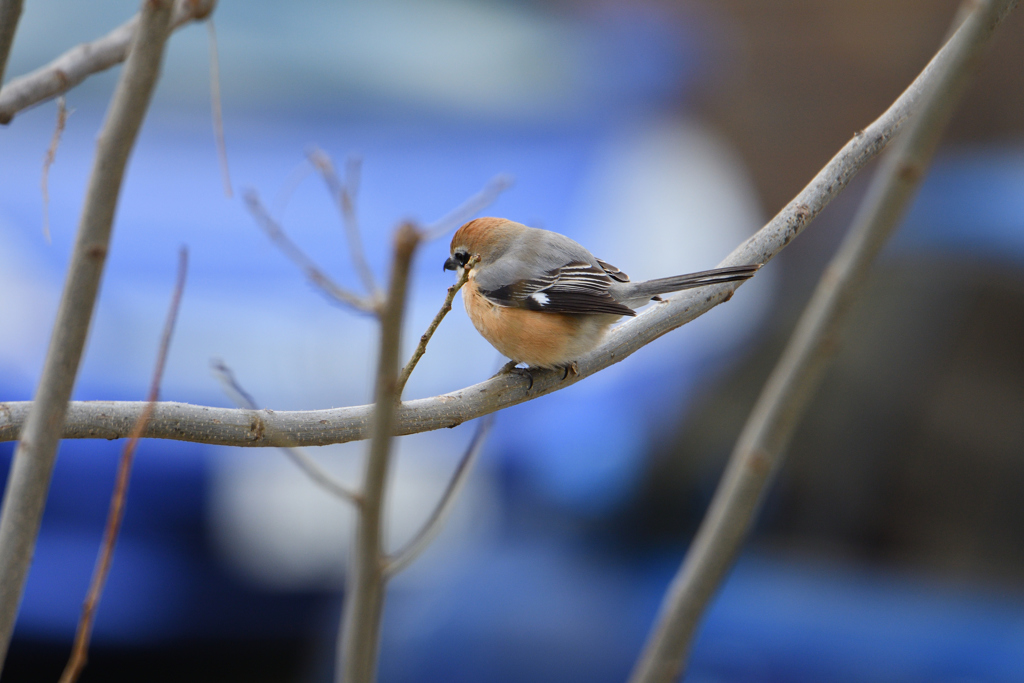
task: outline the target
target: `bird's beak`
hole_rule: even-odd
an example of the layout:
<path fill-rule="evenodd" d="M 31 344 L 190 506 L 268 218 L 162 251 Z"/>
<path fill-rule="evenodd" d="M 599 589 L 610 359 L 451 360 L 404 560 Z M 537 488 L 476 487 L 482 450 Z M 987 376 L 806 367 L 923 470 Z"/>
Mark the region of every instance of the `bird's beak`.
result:
<path fill-rule="evenodd" d="M 449 257 L 444 263 L 444 271 L 450 270 L 454 271 L 458 268 L 458 263 L 454 258 Z"/>

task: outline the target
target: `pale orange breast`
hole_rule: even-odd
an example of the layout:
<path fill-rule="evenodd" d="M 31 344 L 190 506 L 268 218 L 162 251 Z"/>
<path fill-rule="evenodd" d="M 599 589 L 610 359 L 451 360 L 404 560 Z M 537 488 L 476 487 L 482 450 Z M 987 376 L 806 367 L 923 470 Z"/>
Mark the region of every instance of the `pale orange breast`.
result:
<path fill-rule="evenodd" d="M 468 315 L 476 328 L 498 351 L 512 360 L 534 367 L 547 368 L 562 367 L 574 361 L 599 343 L 607 329 L 618 317 L 610 315 L 579 315 L 534 311 L 521 308 L 497 306 L 481 295 L 471 278 L 461 290 Z"/>

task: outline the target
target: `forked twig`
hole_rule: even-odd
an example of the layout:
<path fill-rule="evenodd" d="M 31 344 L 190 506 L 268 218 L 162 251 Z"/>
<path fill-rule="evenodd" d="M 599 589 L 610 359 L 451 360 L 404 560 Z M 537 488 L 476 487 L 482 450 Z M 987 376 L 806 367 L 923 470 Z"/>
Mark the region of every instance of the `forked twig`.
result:
<path fill-rule="evenodd" d="M 340 286 L 315 264 L 315 262 L 298 247 L 264 208 L 257 193 L 248 190 L 244 197 L 246 205 L 257 223 L 280 250 L 296 265 L 301 269 L 312 284 L 334 301 L 351 307 L 359 311 L 377 314 L 377 308 L 372 302 Z"/>
<path fill-rule="evenodd" d="M 953 109 L 998 20 L 1017 0 L 971 2 L 974 10 L 950 41 L 953 49 L 933 87 L 924 95 L 921 107 L 883 161 L 841 247 L 825 271 L 786 348 L 766 384 L 739 437 L 712 503 L 662 604 L 658 620 L 630 680 L 634 683 L 670 683 L 679 679 L 702 616 L 736 557 L 759 509 L 762 498 L 782 460 L 784 450 L 831 357 L 842 322 L 873 261 L 894 229 L 917 189 Z"/>
<path fill-rule="evenodd" d="M 315 483 L 329 493 L 345 501 L 360 506 L 362 501 L 361 496 L 340 482 L 311 456 L 300 448 L 280 447 L 283 452 Z M 211 368 L 215 376 L 225 389 L 235 400 L 236 404 L 254 411 L 260 410 L 255 400 L 238 382 L 232 370 L 222 360 L 216 359 L 211 362 Z"/>
<path fill-rule="evenodd" d="M 453 475 L 430 516 L 415 536 L 386 560 L 384 567 L 385 577 L 389 578 L 408 567 L 429 545 L 440 531 L 461 491 L 466 483 L 494 421 L 494 413 L 482 418 L 466 450 L 462 456 Z"/>
<path fill-rule="evenodd" d="M 479 261 L 479 255 L 474 255 L 467 263 L 457 281 L 448 288 L 446 298 L 442 306 L 422 336 L 410 359 L 401 372 L 399 376 L 396 394 L 398 399 L 400 400 L 406 384 L 414 369 L 425 352 L 427 345 L 443 319 L 451 310 L 453 301 L 456 294 L 467 282 L 471 270 Z"/>
<path fill-rule="evenodd" d="M 332 161 L 326 153 L 319 149 L 312 149 L 307 156 L 314 168 L 320 173 L 337 205 L 341 216 L 349 248 L 350 256 L 363 283 L 370 296 L 375 299 L 379 297 L 379 291 L 372 271 L 367 260 L 361 236 L 355 202 L 358 195 L 362 162 L 356 157 L 350 157 L 346 164 L 346 176 L 344 184 L 340 181 Z"/>
<path fill-rule="evenodd" d="M 147 406 L 122 452 L 115 485 L 111 498 L 102 544 L 88 592 L 82 608 L 71 655 L 59 683 L 74 683 L 87 662 L 88 649 L 96 612 L 109 572 L 124 515 L 128 487 L 136 448 L 158 400 L 162 378 L 185 285 L 188 261 L 187 248 L 180 249 L 176 282 L 160 342 L 157 358 L 147 398 Z"/>

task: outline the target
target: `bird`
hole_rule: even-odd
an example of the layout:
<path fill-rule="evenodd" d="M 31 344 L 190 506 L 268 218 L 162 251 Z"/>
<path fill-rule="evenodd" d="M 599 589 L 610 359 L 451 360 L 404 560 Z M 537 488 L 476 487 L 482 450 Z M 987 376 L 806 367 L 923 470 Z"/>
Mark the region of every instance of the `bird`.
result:
<path fill-rule="evenodd" d="M 530 369 L 564 369 L 563 379 L 577 370 L 576 360 L 598 346 L 610 326 L 623 317 L 636 316 L 635 309 L 660 299 L 660 294 L 709 285 L 747 280 L 757 272 L 761 264 L 734 266 L 633 283 L 628 276 L 613 265 L 594 256 L 589 250 L 563 234 L 527 226 L 504 218 L 484 217 L 465 222 L 454 234 L 444 269 L 456 271 L 460 279 L 468 265 L 468 278 L 462 289 L 465 308 L 475 328 L 491 345 L 510 360 L 509 369 L 524 364 Z"/>

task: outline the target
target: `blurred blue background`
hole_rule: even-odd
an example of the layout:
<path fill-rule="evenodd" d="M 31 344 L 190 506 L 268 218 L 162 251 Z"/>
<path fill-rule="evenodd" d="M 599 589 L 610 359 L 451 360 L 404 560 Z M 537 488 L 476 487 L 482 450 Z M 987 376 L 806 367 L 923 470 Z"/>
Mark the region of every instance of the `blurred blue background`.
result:
<path fill-rule="evenodd" d="M 228 155 L 235 198 L 223 192 L 210 119 L 207 35 L 201 24 L 176 32 L 124 185 L 105 280 L 74 398 L 139 400 L 145 394 L 181 243 L 191 249 L 189 280 L 163 386 L 163 399 L 230 406 L 208 368 L 222 358 L 260 404 L 283 411 L 369 402 L 376 332 L 372 321 L 329 304 L 259 232 L 238 195 L 253 188 L 295 239 L 337 280 L 358 289 L 332 200 L 303 158 L 316 145 L 341 164 L 352 153 L 364 160 L 358 206 L 370 262 L 383 279 L 394 225 L 406 218 L 434 221 L 502 172 L 517 180 L 486 212 L 566 233 L 637 279 L 711 268 L 793 195 L 846 139 L 880 112 L 924 64 L 952 15 L 954 3 L 859 4 L 807 12 L 802 3 L 692 2 L 242 2 L 224 1 L 216 12 Z M 877 269 L 842 351 L 797 436 L 753 541 L 707 617 L 686 681 L 1017 681 L 1024 678 L 1024 353 L 1024 106 L 1019 15 L 1009 22 L 903 228 Z M 583 383 L 501 413 L 477 471 L 440 538 L 390 589 L 384 618 L 381 681 L 622 681 L 639 653 L 663 593 L 708 502 L 739 427 L 865 187 L 860 178 L 806 233 L 724 305 Z M 100 608 L 86 680 L 329 680 L 352 521 L 351 511 L 310 484 L 280 452 L 155 441 L 140 446 L 113 571 Z M 51 245 L 43 238 L 40 173 L 56 118 L 53 102 L 18 115 L 0 137 L 0 400 L 30 400 L 38 377 L 115 68 L 67 94 L 71 116 L 49 177 Z M 57 676 L 66 658 L 97 551 L 122 443 L 64 442 L 4 681 Z M 435 503 L 471 434 L 470 426 L 400 439 L 388 504 L 388 545 L 410 538 Z M 26 6 L 7 74 L 22 74 L 129 18 L 133 4 L 39 1 Z M 415 399 L 482 381 L 504 363 L 456 307 L 439 330 L 405 393 Z M 405 355 L 445 297 L 447 240 L 441 238 L 417 255 Z M 364 445 L 348 444 L 311 451 L 337 477 L 357 481 Z"/>

